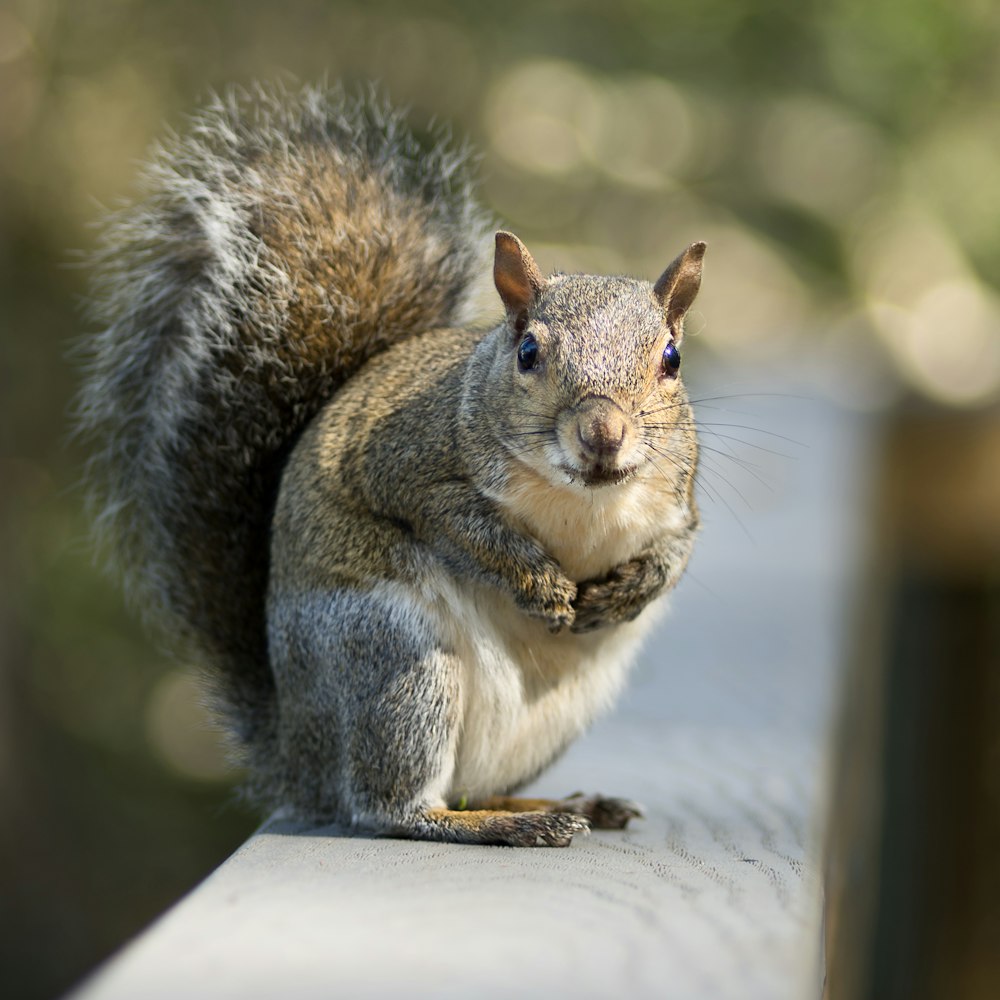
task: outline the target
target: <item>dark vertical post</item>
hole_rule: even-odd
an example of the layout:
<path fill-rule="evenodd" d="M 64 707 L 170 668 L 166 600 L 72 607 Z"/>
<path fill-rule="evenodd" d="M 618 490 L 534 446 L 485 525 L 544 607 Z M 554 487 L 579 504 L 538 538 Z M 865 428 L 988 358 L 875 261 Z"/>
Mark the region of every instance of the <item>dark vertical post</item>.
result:
<path fill-rule="evenodd" d="M 980 1000 L 1000 996 L 1000 412 L 941 413 L 924 404 L 898 412 L 887 429 L 875 533 L 872 581 L 862 602 L 860 640 L 848 676 L 829 826 L 828 923 L 828 996 L 830 1000 Z"/>

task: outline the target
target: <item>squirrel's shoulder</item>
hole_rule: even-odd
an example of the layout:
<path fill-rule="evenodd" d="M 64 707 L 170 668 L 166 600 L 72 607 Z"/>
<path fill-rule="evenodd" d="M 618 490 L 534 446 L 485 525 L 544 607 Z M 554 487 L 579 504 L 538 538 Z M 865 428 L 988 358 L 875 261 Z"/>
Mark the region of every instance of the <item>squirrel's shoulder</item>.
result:
<path fill-rule="evenodd" d="M 438 461 L 440 456 L 457 457 L 449 442 L 453 439 L 470 357 L 489 332 L 484 329 L 442 328 L 421 333 L 391 346 L 368 361 L 352 378 L 334 392 L 304 431 L 290 455 L 284 476 L 287 491 L 313 481 L 326 492 L 334 492 L 367 478 L 383 464 L 397 469 L 401 463 L 424 465 Z"/>
<path fill-rule="evenodd" d="M 450 412 L 452 402 L 456 403 L 465 383 L 465 372 L 472 354 L 491 331 L 485 329 L 450 327 L 426 331 L 389 346 L 371 359 L 330 397 L 314 421 L 315 432 L 325 434 L 338 425 L 378 425 L 395 416 L 405 419 L 407 412 L 421 413 L 425 419 Z"/>

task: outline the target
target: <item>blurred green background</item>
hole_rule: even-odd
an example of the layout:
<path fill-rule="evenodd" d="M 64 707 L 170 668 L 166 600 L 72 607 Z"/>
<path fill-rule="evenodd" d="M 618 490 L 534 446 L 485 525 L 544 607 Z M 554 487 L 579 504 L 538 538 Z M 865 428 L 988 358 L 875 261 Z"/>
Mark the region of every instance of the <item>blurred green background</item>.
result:
<path fill-rule="evenodd" d="M 76 375 L 66 353 L 87 327 L 79 308 L 100 208 L 128 196 L 143 150 L 215 88 L 273 79 L 377 81 L 420 122 L 444 118 L 481 148 L 484 199 L 528 243 L 544 268 L 628 271 L 653 278 L 690 239 L 710 241 L 710 277 L 691 325 L 704 366 L 713 354 L 747 372 L 789 363 L 852 406 L 882 412 L 915 398 L 941 409 L 981 411 L 996 402 L 1000 386 L 1000 6 L 992 0 L 637 0 L 494 4 L 420 0 L 403 3 L 6 0 L 0 8 L 0 470 L 0 983 L 7 998 L 58 994 L 219 862 L 252 830 L 257 819 L 238 804 L 189 670 L 158 655 L 93 562 L 77 482 L 83 457 L 67 434 Z"/>

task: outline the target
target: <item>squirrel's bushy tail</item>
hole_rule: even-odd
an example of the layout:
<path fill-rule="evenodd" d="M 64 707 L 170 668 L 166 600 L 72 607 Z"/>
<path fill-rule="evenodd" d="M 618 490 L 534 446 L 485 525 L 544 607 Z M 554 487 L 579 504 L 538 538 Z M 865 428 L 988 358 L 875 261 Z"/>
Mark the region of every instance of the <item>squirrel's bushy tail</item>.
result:
<path fill-rule="evenodd" d="M 98 445 L 89 476 L 100 519 L 133 596 L 207 666 L 236 737 L 253 754 L 273 725 L 273 683 L 268 665 L 265 623 L 269 522 L 282 461 L 298 432 L 347 377 L 381 348 L 430 328 L 459 324 L 487 248 L 486 221 L 471 197 L 464 152 L 439 139 L 424 145 L 376 97 L 347 98 L 342 91 L 308 88 L 296 93 L 272 90 L 222 97 L 193 119 L 187 132 L 159 146 L 144 174 L 142 198 L 111 217 L 103 233 L 93 296 L 94 314 L 102 329 L 88 344 L 89 372 L 81 395 L 80 426 Z"/>

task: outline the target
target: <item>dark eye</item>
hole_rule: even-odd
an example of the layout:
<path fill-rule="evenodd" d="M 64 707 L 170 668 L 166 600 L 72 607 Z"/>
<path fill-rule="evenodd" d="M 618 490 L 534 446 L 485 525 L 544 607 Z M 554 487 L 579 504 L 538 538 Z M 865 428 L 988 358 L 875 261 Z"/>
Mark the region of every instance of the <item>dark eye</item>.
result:
<path fill-rule="evenodd" d="M 672 378 L 676 377 L 681 363 L 681 358 L 680 353 L 672 340 L 664 348 L 662 359 L 662 369 L 665 376 Z"/>
<path fill-rule="evenodd" d="M 525 371 L 532 370 L 537 366 L 539 349 L 536 340 L 530 333 L 523 338 L 518 348 L 517 356 L 519 371 Z"/>

